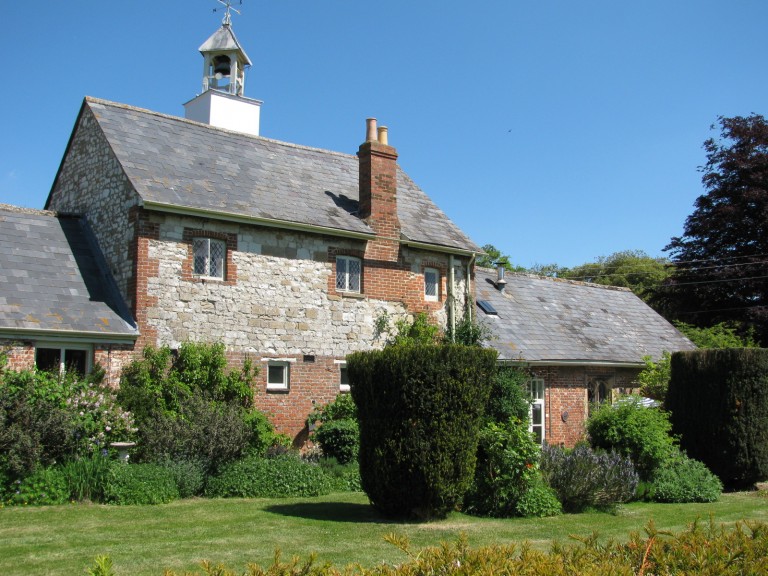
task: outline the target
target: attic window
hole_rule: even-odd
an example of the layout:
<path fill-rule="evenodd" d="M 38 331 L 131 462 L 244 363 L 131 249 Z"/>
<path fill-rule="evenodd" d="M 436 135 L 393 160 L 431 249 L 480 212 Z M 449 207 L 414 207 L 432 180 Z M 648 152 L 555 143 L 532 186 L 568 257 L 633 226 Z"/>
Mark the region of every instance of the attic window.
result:
<path fill-rule="evenodd" d="M 226 259 L 226 245 L 225 241 L 208 238 L 193 238 L 194 265 L 194 274 L 200 276 L 219 279 L 224 279 L 224 263 Z"/>
<path fill-rule="evenodd" d="M 497 317 L 498 313 L 491 303 L 485 300 L 478 300 L 477 305 L 488 315 L 496 315 Z"/>

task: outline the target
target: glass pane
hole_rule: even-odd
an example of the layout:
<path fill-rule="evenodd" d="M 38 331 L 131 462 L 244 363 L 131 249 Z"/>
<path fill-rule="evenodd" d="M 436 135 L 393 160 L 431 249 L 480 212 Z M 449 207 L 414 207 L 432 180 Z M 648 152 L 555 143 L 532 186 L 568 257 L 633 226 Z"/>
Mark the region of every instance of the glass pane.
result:
<path fill-rule="evenodd" d="M 61 360 L 61 350 L 57 348 L 37 348 L 35 358 L 37 369 L 43 371 L 48 371 L 56 373 L 59 373 Z"/>
<path fill-rule="evenodd" d="M 347 287 L 346 279 L 347 261 L 345 258 L 337 257 L 336 264 L 336 288 L 340 290 L 345 290 Z"/>
<path fill-rule="evenodd" d="M 432 270 L 425 270 L 425 296 L 430 297 L 437 298 L 438 294 L 438 275 L 436 271 Z"/>
<path fill-rule="evenodd" d="M 205 238 L 195 238 L 193 241 L 194 263 L 194 273 L 201 275 L 208 275 L 208 269 L 209 241 Z"/>
<path fill-rule="evenodd" d="M 226 251 L 226 244 L 222 241 L 214 240 L 210 242 L 210 271 L 209 276 L 223 279 L 224 275 L 224 263 Z"/>
<path fill-rule="evenodd" d="M 341 368 L 340 366 L 340 384 L 343 385 L 349 385 L 348 375 L 347 368 L 346 366 L 342 366 Z"/>
<path fill-rule="evenodd" d="M 65 352 L 65 370 L 68 372 L 72 372 L 81 377 L 86 375 L 87 361 L 87 352 L 84 350 L 75 350 L 67 349 Z"/>
<path fill-rule="evenodd" d="M 541 404 L 533 404 L 531 407 L 531 421 L 533 425 L 541 425 L 543 422 L 543 412 Z"/>
<path fill-rule="evenodd" d="M 542 444 L 543 440 L 543 427 L 539 426 L 534 426 L 532 432 L 535 440 L 537 444 Z"/>
<path fill-rule="evenodd" d="M 270 365 L 268 368 L 268 383 L 278 385 L 285 385 L 285 380 L 284 375 L 286 367 L 281 365 Z"/>
<path fill-rule="evenodd" d="M 349 259 L 348 264 L 348 275 L 349 283 L 348 288 L 350 291 L 359 292 L 360 288 L 361 262 L 357 259 Z"/>

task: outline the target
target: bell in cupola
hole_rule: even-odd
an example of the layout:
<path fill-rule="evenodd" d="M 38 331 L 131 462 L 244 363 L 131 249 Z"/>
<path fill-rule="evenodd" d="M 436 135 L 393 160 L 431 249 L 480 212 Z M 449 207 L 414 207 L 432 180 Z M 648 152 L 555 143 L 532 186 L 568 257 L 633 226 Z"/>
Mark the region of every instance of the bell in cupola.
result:
<path fill-rule="evenodd" d="M 216 79 L 219 80 L 225 77 L 229 77 L 231 73 L 231 61 L 229 57 L 225 55 L 218 55 L 213 58 L 213 72 Z"/>

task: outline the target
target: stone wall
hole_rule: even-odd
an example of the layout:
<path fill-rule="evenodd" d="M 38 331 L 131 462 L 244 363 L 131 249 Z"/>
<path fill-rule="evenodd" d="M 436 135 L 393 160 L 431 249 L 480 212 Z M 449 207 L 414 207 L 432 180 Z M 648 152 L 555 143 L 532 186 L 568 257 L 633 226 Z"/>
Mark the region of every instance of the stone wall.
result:
<path fill-rule="evenodd" d="M 88 222 L 120 291 L 129 306 L 134 304 L 129 284 L 133 275 L 133 256 L 130 252 L 135 233 L 134 227 L 130 219 L 131 209 L 138 203 L 138 196 L 125 176 L 108 143 L 90 109 L 84 107 L 53 188 L 46 208 L 64 213 L 74 213 L 84 215 Z"/>

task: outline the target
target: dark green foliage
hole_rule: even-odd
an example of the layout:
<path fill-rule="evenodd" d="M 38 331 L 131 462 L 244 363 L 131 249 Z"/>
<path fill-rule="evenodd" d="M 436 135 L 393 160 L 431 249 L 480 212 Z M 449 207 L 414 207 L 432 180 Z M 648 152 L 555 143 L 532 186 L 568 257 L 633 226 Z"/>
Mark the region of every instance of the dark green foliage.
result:
<path fill-rule="evenodd" d="M 578 512 L 590 507 L 602 508 L 629 501 L 634 496 L 638 481 L 638 476 L 630 459 L 613 452 L 608 453 L 595 451 L 585 445 L 580 445 L 571 450 L 550 446 L 543 447 L 540 466 L 545 482 L 555 490 L 564 510 L 571 512 Z"/>
<path fill-rule="evenodd" d="M 180 498 L 187 498 L 202 495 L 204 488 L 206 476 L 206 467 L 201 461 L 189 460 L 184 460 L 170 461 L 161 462 L 160 465 L 166 468 L 171 474 L 177 487 Z"/>
<path fill-rule="evenodd" d="M 675 439 L 670 435 L 671 427 L 668 414 L 661 409 L 644 407 L 635 398 L 627 397 L 615 404 L 603 404 L 591 414 L 586 424 L 590 445 L 594 448 L 616 452 L 631 459 L 641 479 L 646 480 L 651 478 L 655 470 L 675 452 Z"/>
<path fill-rule="evenodd" d="M 411 323 L 405 318 L 395 321 L 395 333 L 390 339 L 387 344 L 391 346 L 399 346 L 422 345 L 437 344 L 439 337 L 439 327 L 435 324 L 431 324 L 426 313 L 420 312 L 414 316 L 413 320 Z"/>
<path fill-rule="evenodd" d="M 107 481 L 104 490 L 105 502 L 122 505 L 152 505 L 170 502 L 179 498 L 179 492 L 172 472 L 161 465 L 147 463 L 143 464 L 127 464 L 118 462 L 111 466 Z"/>
<path fill-rule="evenodd" d="M 31 475 L 37 469 L 62 461 L 77 451 L 78 441 L 74 434 L 75 428 L 73 415 L 66 407 L 66 393 L 59 388 L 58 381 L 46 374 L 26 371 L 19 373 L 9 371 L 2 373 L 0 384 L 0 469 L 4 470 L 11 481 Z"/>
<path fill-rule="evenodd" d="M 673 431 L 681 436 L 681 448 L 692 458 L 702 461 L 729 488 L 751 487 L 755 482 L 768 478 L 768 349 L 745 348 L 740 349 L 705 350 L 673 353 L 671 366 L 672 374 L 666 404 L 672 415 Z"/>
<path fill-rule="evenodd" d="M 496 352 L 479 348 L 455 345 L 436 346 L 420 345 L 416 346 L 392 346 L 381 351 L 359 352 L 348 356 L 347 364 L 353 397 L 357 406 L 360 425 L 360 466 L 362 485 L 373 505 L 384 514 L 391 516 L 426 518 L 444 516 L 460 503 L 472 480 L 476 456 L 477 437 L 496 367 Z"/>
<path fill-rule="evenodd" d="M 110 460 L 99 452 L 97 452 L 89 456 L 79 457 L 62 465 L 61 469 L 66 479 L 71 499 L 82 502 L 86 501 L 99 502 L 103 501 L 103 490 L 108 479 L 111 466 Z"/>
<path fill-rule="evenodd" d="M 318 496 L 330 493 L 332 484 L 319 466 L 303 462 L 292 454 L 272 458 L 265 458 L 253 456 L 231 463 L 224 468 L 219 475 L 210 479 L 206 489 L 206 495 L 213 497 L 241 497 L 254 498 L 269 497 L 273 498 Z"/>
<path fill-rule="evenodd" d="M 50 468 L 41 468 L 25 478 L 14 481 L 6 493 L 6 503 L 10 505 L 53 505 L 67 503 L 69 496 L 69 490 L 65 476 L 60 469 L 52 467 Z"/>
<path fill-rule="evenodd" d="M 330 482 L 332 491 L 337 492 L 358 492 L 362 491 L 359 468 L 358 462 L 353 462 L 346 464 L 340 464 L 333 458 L 323 458 L 319 460 L 319 465 Z"/>
<path fill-rule="evenodd" d="M 529 418 L 530 404 L 530 393 L 526 386 L 531 375 L 525 370 L 515 367 L 499 367 L 493 380 L 485 417 L 487 421 L 498 423 L 507 423 L 511 421 L 527 423 Z"/>
<path fill-rule="evenodd" d="M 350 419 L 341 419 L 327 422 L 321 425 L 312 438 L 319 444 L 325 456 L 336 459 L 341 464 L 346 464 L 357 460 L 359 449 L 359 427 L 357 421 Z"/>
<path fill-rule="evenodd" d="M 468 513 L 481 516 L 508 517 L 525 515 L 538 516 L 551 515 L 553 500 L 557 504 L 557 498 L 549 491 L 549 499 L 546 495 L 547 491 L 541 485 L 538 467 L 540 448 L 534 441 L 524 422 L 509 421 L 505 424 L 489 423 L 480 431 L 474 480 L 465 497 L 465 509 Z M 536 490 L 536 494 L 527 494 L 532 489 Z M 542 504 L 541 508 L 536 506 Z"/>
<path fill-rule="evenodd" d="M 137 455 L 144 461 L 162 462 L 168 460 L 195 460 L 203 464 L 207 472 L 213 473 L 226 463 L 241 457 L 251 444 L 251 430 L 244 420 L 244 409 L 238 405 L 215 403 L 198 396 L 192 396 L 180 402 L 176 414 L 156 412 L 144 420 L 140 433 L 140 450 Z"/>
<path fill-rule="evenodd" d="M 335 399 L 322 407 L 313 411 L 308 420 L 315 421 L 319 421 L 321 424 L 327 422 L 341 420 L 357 420 L 357 407 L 351 394 L 343 393 L 337 395 Z"/>
<path fill-rule="evenodd" d="M 650 490 L 650 499 L 657 502 L 681 503 L 698 502 L 713 502 L 718 500 L 723 487 L 720 481 L 702 462 L 689 458 L 683 454 L 678 454 L 656 472 Z"/>
<path fill-rule="evenodd" d="M 546 484 L 538 471 L 514 505 L 514 515 L 521 517 L 549 517 L 562 514 L 563 509 L 556 492 L 550 486 Z"/>
<path fill-rule="evenodd" d="M 741 327 L 734 323 L 723 322 L 707 327 L 698 327 L 682 322 L 674 322 L 676 328 L 692 341 L 699 348 L 733 348 L 756 347 L 758 346 L 754 339 L 754 330 L 746 330 L 746 334 L 740 334 L 739 331 Z"/>

